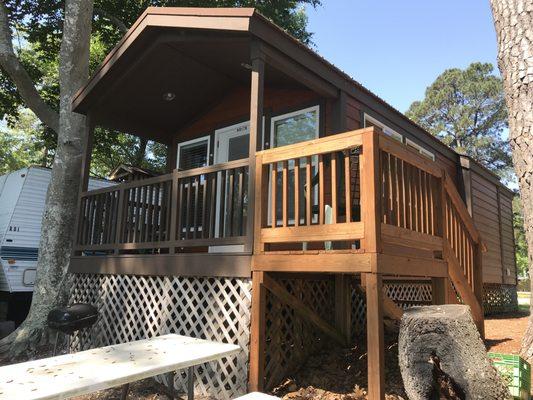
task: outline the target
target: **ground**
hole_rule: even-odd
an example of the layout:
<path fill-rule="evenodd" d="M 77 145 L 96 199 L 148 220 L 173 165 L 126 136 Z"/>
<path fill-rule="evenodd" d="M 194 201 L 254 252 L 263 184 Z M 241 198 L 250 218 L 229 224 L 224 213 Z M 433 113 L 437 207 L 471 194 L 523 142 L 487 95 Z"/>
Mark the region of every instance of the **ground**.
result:
<path fill-rule="evenodd" d="M 273 390 L 273 394 L 287 400 L 361 400 L 366 399 L 366 353 L 364 347 L 357 346 L 351 349 L 330 348 L 310 358 L 300 371 L 287 379 L 278 387 Z M 509 315 L 492 316 L 486 319 L 486 343 L 488 351 L 510 354 L 519 354 L 521 338 L 526 328 L 528 316 L 528 304 L 522 304 L 519 312 Z M 397 345 L 395 336 L 390 334 L 386 336 L 387 351 L 386 356 L 386 365 L 391 366 L 387 370 L 386 382 L 387 388 L 387 400 L 401 400 L 406 399 L 397 362 Z M 133 384 L 130 391 L 129 400 L 161 400 L 167 398 L 163 387 L 150 379 Z M 121 392 L 119 388 L 76 398 L 78 400 L 119 400 Z"/>

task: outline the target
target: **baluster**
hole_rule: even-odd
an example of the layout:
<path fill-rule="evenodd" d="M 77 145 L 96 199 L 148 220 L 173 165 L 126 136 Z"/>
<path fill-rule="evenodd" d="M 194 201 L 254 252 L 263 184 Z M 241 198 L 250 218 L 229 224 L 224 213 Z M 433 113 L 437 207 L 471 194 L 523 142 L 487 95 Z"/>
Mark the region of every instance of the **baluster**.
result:
<path fill-rule="evenodd" d="M 319 156 L 319 224 L 324 224 L 325 202 L 324 183 L 325 185 L 324 178 L 324 163 L 323 156 L 321 153 Z"/>
<path fill-rule="evenodd" d="M 346 218 L 346 222 L 351 222 L 352 218 L 352 210 L 351 187 L 350 152 L 348 149 L 344 154 L 344 172 L 345 194 L 345 200 Z"/>
<path fill-rule="evenodd" d="M 300 223 L 300 185 L 300 158 L 297 158 L 293 161 L 295 162 L 294 169 L 294 225 L 299 227 Z"/>
<path fill-rule="evenodd" d="M 306 160 L 306 217 L 306 225 L 312 225 L 312 182 L 311 178 L 312 158 L 308 156 Z"/>
<path fill-rule="evenodd" d="M 194 198 L 192 206 L 193 216 L 193 238 L 196 239 L 197 237 L 198 229 L 198 225 L 199 203 L 199 194 L 200 180 L 200 176 L 196 175 L 198 176 L 196 176 L 192 178 L 193 182 L 194 192 Z"/>
<path fill-rule="evenodd" d="M 337 223 L 338 211 L 337 187 L 337 153 L 330 153 L 331 160 L 330 164 L 331 180 L 331 192 L 332 222 L 333 224 Z"/>
<path fill-rule="evenodd" d="M 288 163 L 286 160 L 282 162 L 282 226 L 285 227 L 288 225 Z"/>
<path fill-rule="evenodd" d="M 277 192 L 277 162 L 271 164 L 271 222 L 272 228 L 275 228 L 277 224 Z"/>

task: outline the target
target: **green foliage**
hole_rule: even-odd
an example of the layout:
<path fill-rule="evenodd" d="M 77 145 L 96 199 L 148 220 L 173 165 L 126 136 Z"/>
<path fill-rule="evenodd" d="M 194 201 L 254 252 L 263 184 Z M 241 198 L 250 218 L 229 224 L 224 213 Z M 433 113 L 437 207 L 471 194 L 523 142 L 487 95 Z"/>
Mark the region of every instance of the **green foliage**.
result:
<path fill-rule="evenodd" d="M 517 275 L 520 277 L 528 277 L 528 266 L 529 266 L 527 242 L 526 242 L 522 209 L 520 197 L 516 195 L 513 200 L 513 222 L 515 242 L 515 249 L 517 269 Z"/>
<path fill-rule="evenodd" d="M 494 67 L 487 63 L 474 63 L 464 70 L 456 68 L 446 70 L 426 89 L 425 98 L 412 104 L 406 114 L 411 119 L 460 153 L 468 155 L 506 180 L 510 178 L 512 171 L 512 163 L 509 143 L 502 138 L 502 133 L 507 127 L 507 111 L 505 105 L 502 80 L 493 74 Z"/>
<path fill-rule="evenodd" d="M 46 147 L 40 138 L 42 134 L 42 128 L 39 121 L 33 113 L 28 110 L 24 110 L 19 113 L 19 117 L 15 124 L 11 127 L 7 126 L 0 128 L 0 175 L 35 164 L 46 165 L 47 159 Z"/>
<path fill-rule="evenodd" d="M 143 11 L 149 6 L 220 7 L 255 7 L 266 17 L 306 44 L 310 44 L 312 35 L 307 29 L 307 19 L 304 6 L 309 5 L 315 7 L 321 4 L 319 0 L 137 0 L 94 0 L 93 32 L 91 43 L 90 72 L 94 72 L 106 55 L 123 36 L 120 25 L 130 27 Z M 64 0 L 6 0 L 14 33 L 14 45 L 23 64 L 32 78 L 39 93 L 52 108 L 57 110 L 59 101 L 58 62 L 62 31 Z M 4 73 L 0 73 L 0 118 L 7 122 L 8 127 L 0 145 L 3 152 L 0 156 L 0 160 L 6 159 L 2 165 L 5 171 L 37 162 L 32 158 L 15 154 L 16 147 L 13 141 L 28 149 L 32 149 L 39 155 L 38 164 L 51 166 L 56 145 L 56 132 L 38 125 L 23 135 L 21 130 L 24 125 L 23 117 L 27 111 L 14 85 Z M 149 141 L 145 147 L 139 138 L 115 131 L 96 129 L 91 172 L 98 176 L 106 176 L 119 164 L 137 165 L 157 171 L 163 171 L 167 148 L 160 144 Z"/>

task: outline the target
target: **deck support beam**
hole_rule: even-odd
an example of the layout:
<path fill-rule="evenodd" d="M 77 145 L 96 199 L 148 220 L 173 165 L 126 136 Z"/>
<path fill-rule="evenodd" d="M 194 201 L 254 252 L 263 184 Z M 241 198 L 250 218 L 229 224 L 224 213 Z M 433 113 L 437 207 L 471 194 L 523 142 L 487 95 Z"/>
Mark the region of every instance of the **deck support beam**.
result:
<path fill-rule="evenodd" d="M 350 338 L 351 328 L 350 330 L 351 322 L 351 299 L 350 276 L 343 274 L 335 274 L 335 327 L 343 336 L 347 345 L 349 345 L 351 337 Z"/>
<path fill-rule="evenodd" d="M 384 400 L 385 396 L 384 337 L 383 304 L 382 277 L 380 274 L 367 273 L 364 278 L 366 292 L 367 312 L 367 346 L 368 368 L 368 400 Z"/>
<path fill-rule="evenodd" d="M 249 392 L 259 391 L 263 391 L 264 387 L 265 347 L 266 319 L 266 289 L 264 285 L 264 281 L 265 273 L 261 271 L 257 271 L 252 273 L 252 294 L 251 317 L 250 357 L 249 372 Z"/>

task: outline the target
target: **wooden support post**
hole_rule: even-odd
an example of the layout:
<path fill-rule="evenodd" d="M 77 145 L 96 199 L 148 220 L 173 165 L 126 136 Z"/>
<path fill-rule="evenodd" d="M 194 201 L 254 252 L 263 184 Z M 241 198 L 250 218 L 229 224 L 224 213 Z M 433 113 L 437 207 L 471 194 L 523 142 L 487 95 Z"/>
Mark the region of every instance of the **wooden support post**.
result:
<path fill-rule="evenodd" d="M 447 304 L 448 291 L 446 285 L 450 285 L 447 278 L 431 278 L 432 284 L 432 305 L 440 305 Z"/>
<path fill-rule="evenodd" d="M 351 295 L 350 276 L 342 274 L 335 274 L 335 325 L 337 330 L 342 334 L 346 341 L 346 345 L 350 345 L 351 328 Z"/>
<path fill-rule="evenodd" d="M 368 400 L 383 400 L 385 396 L 384 339 L 383 310 L 382 276 L 380 274 L 366 273 L 364 280 L 366 287 L 367 315 L 367 346 L 368 368 Z"/>
<path fill-rule="evenodd" d="M 380 252 L 380 239 L 381 235 L 380 230 L 381 225 L 380 204 L 380 200 L 381 196 L 379 183 L 380 179 L 379 152 L 379 136 L 376 130 L 363 133 L 362 146 L 362 155 L 360 156 L 361 184 L 361 204 L 362 210 L 361 214 L 365 229 L 364 238 L 362 241 L 365 252 L 375 253 Z"/>
<path fill-rule="evenodd" d="M 245 247 L 245 251 L 252 252 L 254 247 L 254 215 L 256 195 L 255 190 L 256 162 L 255 157 L 259 140 L 262 136 L 262 130 L 264 82 L 264 71 L 265 65 L 264 56 L 261 45 L 257 42 L 253 40 L 251 51 L 252 64 L 251 79 L 250 112 L 249 147 L 249 168 L 248 191 L 248 208 L 246 232 L 248 239 Z"/>
<path fill-rule="evenodd" d="M 251 320 L 250 354 L 249 373 L 249 391 L 262 391 L 264 387 L 265 350 L 266 310 L 266 290 L 264 286 L 264 272 L 259 271 L 252 274 L 252 297 Z"/>

